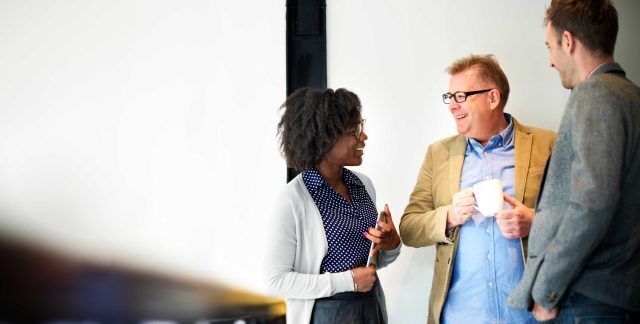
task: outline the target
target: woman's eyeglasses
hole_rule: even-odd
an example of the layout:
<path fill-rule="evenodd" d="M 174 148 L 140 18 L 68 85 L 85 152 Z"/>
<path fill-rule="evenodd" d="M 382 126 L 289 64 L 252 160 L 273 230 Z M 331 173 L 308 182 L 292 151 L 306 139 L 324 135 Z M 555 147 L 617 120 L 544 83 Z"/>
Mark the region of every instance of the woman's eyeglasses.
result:
<path fill-rule="evenodd" d="M 365 119 L 362 119 L 355 129 L 350 130 L 349 132 L 356 137 L 357 140 L 360 141 L 362 140 L 362 134 L 364 130 L 364 127 Z"/>

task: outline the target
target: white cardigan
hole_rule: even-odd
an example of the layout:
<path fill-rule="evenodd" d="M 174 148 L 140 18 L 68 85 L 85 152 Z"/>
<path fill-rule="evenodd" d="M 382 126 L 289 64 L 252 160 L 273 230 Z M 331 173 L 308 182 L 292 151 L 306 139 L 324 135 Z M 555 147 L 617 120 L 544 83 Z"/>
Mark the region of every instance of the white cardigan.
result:
<path fill-rule="evenodd" d="M 294 324 L 309 323 L 315 299 L 332 296 L 337 293 L 348 291 L 354 291 L 353 277 L 349 271 L 319 274 L 322 261 L 328 250 L 328 245 L 321 215 L 302 179 L 302 173 L 288 183 L 276 199 L 275 209 L 269 223 L 269 237 L 266 258 L 266 274 L 267 290 L 269 294 L 286 298 L 287 314 L 287 323 Z M 381 251 L 378 260 L 378 270 L 396 260 L 400 252 L 401 243 L 397 248 L 391 251 Z M 375 190 L 369 178 L 359 173 L 352 171 L 363 183 L 375 205 Z M 386 322 L 386 309 L 383 290 L 380 285 L 378 296 Z"/>

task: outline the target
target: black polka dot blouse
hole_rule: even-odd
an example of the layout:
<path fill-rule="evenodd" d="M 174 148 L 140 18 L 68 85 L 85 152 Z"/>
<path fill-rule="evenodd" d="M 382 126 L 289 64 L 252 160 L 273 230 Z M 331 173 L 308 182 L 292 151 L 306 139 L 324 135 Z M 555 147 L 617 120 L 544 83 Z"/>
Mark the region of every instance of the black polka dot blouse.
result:
<path fill-rule="evenodd" d="M 302 175 L 304 183 L 320 212 L 328 242 L 328 251 L 323 260 L 321 266 L 320 273 L 328 272 L 333 273 L 344 271 L 365 265 L 368 255 L 371 242 L 362 235 L 370 227 L 374 227 L 377 216 L 376 208 L 364 185 L 356 175 L 347 169 L 343 167 L 342 178 L 347 187 L 352 203 L 347 202 L 343 196 L 338 193 L 325 181 L 316 169 L 305 170 Z"/>

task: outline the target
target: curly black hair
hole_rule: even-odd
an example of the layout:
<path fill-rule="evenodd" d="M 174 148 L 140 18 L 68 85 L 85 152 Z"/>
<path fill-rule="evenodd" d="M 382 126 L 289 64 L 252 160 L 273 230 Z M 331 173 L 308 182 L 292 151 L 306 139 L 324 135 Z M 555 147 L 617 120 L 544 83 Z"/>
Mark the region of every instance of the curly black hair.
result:
<path fill-rule="evenodd" d="M 278 125 L 278 134 L 280 138 L 280 148 L 288 166 L 298 171 L 302 171 L 316 167 L 339 139 L 361 122 L 361 104 L 357 95 L 350 91 L 342 88 L 335 90 L 330 89 L 324 90 L 305 87 L 297 90 L 291 94 L 280 108 L 285 110 Z"/>

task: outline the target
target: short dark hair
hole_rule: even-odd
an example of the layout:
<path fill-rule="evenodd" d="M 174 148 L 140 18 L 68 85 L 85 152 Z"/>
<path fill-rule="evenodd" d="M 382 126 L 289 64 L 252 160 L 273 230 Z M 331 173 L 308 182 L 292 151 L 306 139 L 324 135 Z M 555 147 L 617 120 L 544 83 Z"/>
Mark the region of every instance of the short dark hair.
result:
<path fill-rule="evenodd" d="M 291 94 L 280 108 L 285 110 L 278 125 L 278 134 L 280 138 L 280 148 L 288 166 L 296 170 L 301 171 L 316 167 L 337 141 L 361 121 L 361 104 L 357 95 L 350 91 L 342 88 L 335 90 L 330 89 L 324 90 L 305 87 L 297 90 Z"/>
<path fill-rule="evenodd" d="M 568 31 L 581 41 L 588 50 L 595 56 L 613 56 L 618 30 L 618 17 L 617 12 L 610 0 L 553 0 L 546 12 L 545 20 L 545 24 L 549 23 L 554 28 L 558 35 L 558 41 L 561 42 L 561 36 L 564 31 Z"/>
<path fill-rule="evenodd" d="M 500 104 L 503 109 L 505 107 L 509 97 L 510 89 L 509 83 L 507 78 L 500 66 L 494 55 L 490 54 L 484 55 L 479 55 L 471 54 L 468 56 L 460 58 L 453 62 L 446 70 L 451 76 L 472 68 L 477 68 L 481 82 L 485 83 L 489 82 L 495 84 L 499 91 L 501 96 L 501 100 Z"/>

